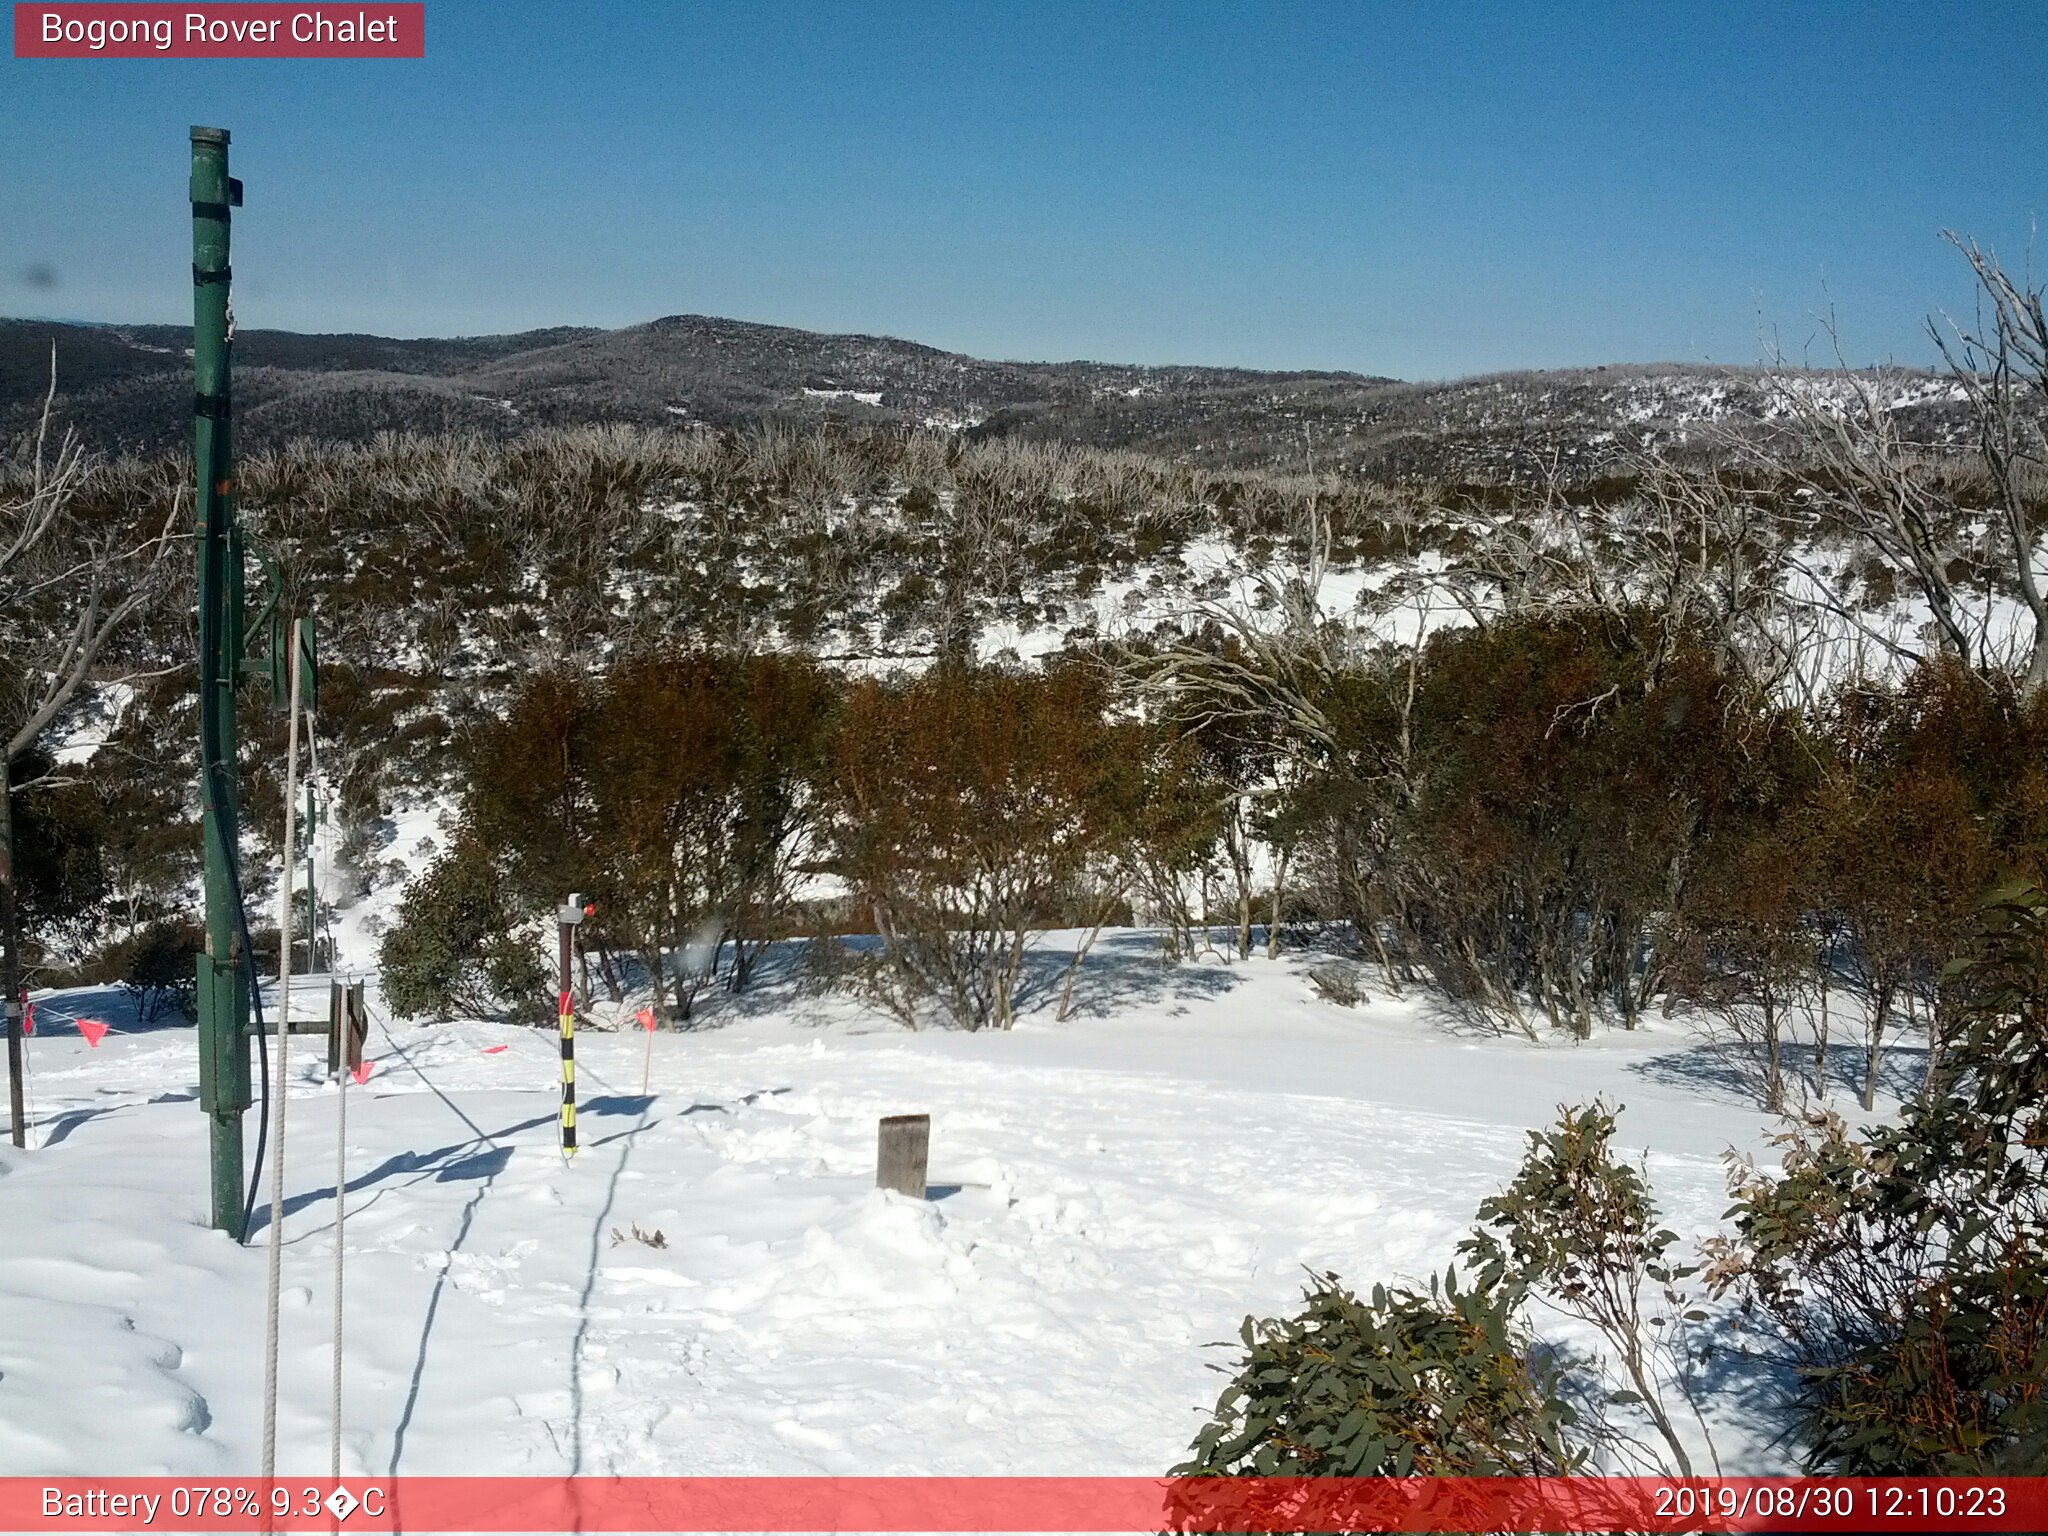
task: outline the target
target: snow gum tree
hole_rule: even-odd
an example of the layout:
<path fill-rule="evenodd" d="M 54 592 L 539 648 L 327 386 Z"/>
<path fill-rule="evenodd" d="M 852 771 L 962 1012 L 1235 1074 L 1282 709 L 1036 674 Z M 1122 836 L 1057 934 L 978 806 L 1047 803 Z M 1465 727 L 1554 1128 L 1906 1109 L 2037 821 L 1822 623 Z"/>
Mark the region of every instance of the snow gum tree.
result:
<path fill-rule="evenodd" d="M 1946 362 L 1951 388 L 1965 408 L 1967 444 L 1962 451 L 1914 435 L 1902 406 L 1918 383 L 1891 370 L 1782 373 L 1775 381 L 1773 404 L 1787 427 L 1781 439 L 1746 445 L 1742 456 L 1796 493 L 1799 522 L 1843 529 L 1869 548 L 1900 583 L 1925 602 L 1938 650 L 1989 680 L 2014 679 L 2029 698 L 2048 692 L 2048 574 L 2042 567 L 2044 509 L 2048 509 L 2048 328 L 2041 290 L 2009 275 L 1992 253 L 1949 233 L 1977 281 L 1978 307 L 1970 323 L 1931 319 L 1927 329 Z M 1858 609 L 1817 583 L 1803 600 L 1827 607 L 1888 650 L 1923 659 L 1918 652 L 1874 631 Z M 1998 608 L 2016 608 L 2018 625 L 2003 625 Z"/>
<path fill-rule="evenodd" d="M 812 853 L 818 805 L 816 787 L 829 745 L 838 692 L 836 683 L 805 658 L 766 655 L 736 658 L 701 652 L 656 651 L 624 659 L 605 672 L 583 726 L 585 771 L 595 822 L 607 844 L 588 889 L 614 906 L 607 930 L 630 935 L 665 1011 L 670 995 L 661 978 L 671 976 L 676 1010 L 688 1019 L 694 996 L 730 942 L 729 987 L 743 990 L 759 953 L 789 916 L 798 868 Z"/>
<path fill-rule="evenodd" d="M 1660 1468 L 1690 1477 L 1694 1469 L 1665 1398 L 1668 1385 L 1687 1401 L 1705 1433 L 1691 1381 L 1697 1360 L 1689 1329 L 1706 1314 L 1688 1306 L 1682 1286 L 1698 1269 L 1673 1259 L 1676 1234 L 1660 1225 L 1642 1172 L 1612 1155 L 1615 1113 L 1599 1102 L 1579 1109 L 1564 1108 L 1555 1126 L 1529 1135 L 1529 1152 L 1511 1185 L 1479 1206 L 1480 1230 L 1460 1248 L 1484 1287 L 1512 1284 L 1595 1326 L 1607 1343 L 1626 1384 L 1609 1395 L 1609 1403 L 1638 1405 L 1653 1425 L 1671 1459 Z"/>
<path fill-rule="evenodd" d="M 839 685 L 807 658 L 660 648 L 627 653 L 596 674 L 557 669 L 532 677 L 501 719 L 487 723 L 470 742 L 464 803 L 467 857 L 484 853 L 504 869 L 506 922 L 538 922 L 571 889 L 591 895 L 598 910 L 577 936 L 616 1001 L 628 980 L 621 961 L 636 959 L 662 1016 L 689 1018 L 696 995 L 729 953 L 725 975 L 732 990 L 744 988 L 761 949 L 789 925 L 800 868 L 812 854 L 819 807 L 818 787 L 834 725 Z"/>
<path fill-rule="evenodd" d="M 0 990 L 9 1018 L 9 1060 L 15 1142 L 22 1143 L 20 993 L 24 984 L 14 829 L 14 796 L 38 783 L 50 784 L 60 777 L 45 773 L 18 784 L 15 770 L 93 681 L 111 681 L 107 666 L 124 629 L 157 596 L 165 574 L 178 502 L 159 523 L 124 506 L 95 506 L 91 497 L 92 466 L 76 436 L 67 431 L 52 439 L 50 420 L 57 379 L 53 352 L 49 387 L 36 428 L 0 471 Z"/>
<path fill-rule="evenodd" d="M 884 998 L 908 1019 L 929 1001 L 962 1028 L 1013 1024 L 1033 933 L 1053 920 L 1116 824 L 1110 807 L 1126 798 L 1104 789 L 1119 782 L 1137 746 L 1129 732 L 1106 721 L 1107 683 L 1097 670 L 1078 663 L 1033 676 L 944 663 L 911 683 L 894 686 L 868 680 L 851 690 L 835 750 L 830 788 L 836 868 L 872 916 L 883 946 Z"/>

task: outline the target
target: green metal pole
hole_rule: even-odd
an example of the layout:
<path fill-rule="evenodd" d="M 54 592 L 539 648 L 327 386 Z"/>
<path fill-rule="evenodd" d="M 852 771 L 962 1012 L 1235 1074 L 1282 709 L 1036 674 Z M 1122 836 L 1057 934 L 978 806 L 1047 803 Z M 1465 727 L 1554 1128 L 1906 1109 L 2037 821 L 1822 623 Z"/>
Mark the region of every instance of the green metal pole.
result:
<path fill-rule="evenodd" d="M 239 902 L 235 691 L 241 667 L 241 545 L 235 528 L 230 390 L 230 207 L 240 201 L 240 186 L 228 176 L 228 131 L 192 127 L 190 197 L 193 215 L 195 532 L 198 557 L 199 672 L 206 948 L 197 965 L 201 1106 L 210 1119 L 211 1225 L 239 1240 L 244 1236 L 242 1115 L 250 1105 L 247 975 L 242 954 Z"/>

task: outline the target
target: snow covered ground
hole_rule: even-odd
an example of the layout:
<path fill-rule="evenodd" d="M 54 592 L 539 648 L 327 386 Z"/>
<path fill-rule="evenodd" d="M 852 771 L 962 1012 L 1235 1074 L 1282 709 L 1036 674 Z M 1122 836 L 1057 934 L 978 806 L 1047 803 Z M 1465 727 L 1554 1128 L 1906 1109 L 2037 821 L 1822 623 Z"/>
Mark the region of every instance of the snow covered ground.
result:
<path fill-rule="evenodd" d="M 785 976 L 699 1029 L 652 1040 L 651 1094 L 641 1095 L 644 1035 L 587 1030 L 579 1040 L 582 1152 L 566 1164 L 557 1144 L 558 1054 L 551 1034 L 478 1023 L 373 1028 L 373 1075 L 347 1105 L 345 1473 L 1159 1473 L 1180 1457 L 1218 1391 L 1241 1318 L 1291 1308 L 1309 1265 L 1365 1285 L 1440 1272 L 1480 1201 L 1511 1176 L 1527 1129 L 1599 1091 L 1626 1103 L 1622 1135 L 1648 1162 L 1668 1223 L 1687 1237 L 1712 1229 L 1726 1202 L 1719 1153 L 1758 1145 L 1766 1126 L 1709 1056 L 1671 1024 L 1578 1045 L 1460 1036 L 1408 999 L 1337 1008 L 1307 985 L 1309 957 L 1162 966 L 1147 934 L 1108 934 L 1084 973 L 1081 1014 L 1059 1025 L 1042 1009 L 1012 1033 L 908 1032 L 843 1000 L 805 998 Z M 40 997 L 30 1151 L 0 1147 L 0 1474 L 252 1473 L 258 1460 L 265 1253 L 260 1230 L 246 1250 L 206 1228 L 206 1139 L 190 1028 L 134 1026 L 116 992 Z M 327 1470 L 337 1089 L 324 1080 L 322 1040 L 295 1036 L 287 1144 L 280 1470 L 315 1475 Z M 934 1118 L 930 1200 L 917 1202 L 873 1189 L 877 1117 L 921 1110 Z M 1727 1471 L 1785 1469 L 1754 1390 L 1721 1397 L 1715 1432 Z M 62 1019 L 106 1017 L 117 1027 L 95 1050 Z M 1537 1319 L 1547 1339 L 1585 1343 L 1553 1319 Z"/>

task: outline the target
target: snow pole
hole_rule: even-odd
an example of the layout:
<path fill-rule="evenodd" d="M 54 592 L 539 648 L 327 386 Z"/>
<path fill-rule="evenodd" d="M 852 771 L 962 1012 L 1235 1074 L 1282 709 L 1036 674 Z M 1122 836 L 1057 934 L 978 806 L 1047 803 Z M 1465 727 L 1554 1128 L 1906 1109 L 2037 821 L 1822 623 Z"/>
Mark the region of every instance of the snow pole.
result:
<path fill-rule="evenodd" d="M 577 1149 L 576 1128 L 574 1041 L 574 1007 L 572 977 L 573 937 L 575 928 L 594 908 L 584 904 L 580 895 L 573 893 L 558 911 L 559 960 L 558 995 L 562 1072 L 562 1094 L 560 1128 L 561 1147 L 565 1157 L 573 1157 Z"/>
<path fill-rule="evenodd" d="M 559 1012 L 562 1082 L 562 1097 L 560 1115 L 560 1132 L 561 1146 L 565 1156 L 572 1158 L 577 1149 L 576 1128 L 573 1010 L 571 994 L 565 982 L 560 994 Z"/>

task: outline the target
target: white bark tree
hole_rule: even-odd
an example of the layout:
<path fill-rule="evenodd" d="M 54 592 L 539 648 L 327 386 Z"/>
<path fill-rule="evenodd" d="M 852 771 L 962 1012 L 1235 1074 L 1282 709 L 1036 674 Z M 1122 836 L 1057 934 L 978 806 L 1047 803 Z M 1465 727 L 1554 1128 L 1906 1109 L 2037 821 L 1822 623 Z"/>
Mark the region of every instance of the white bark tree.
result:
<path fill-rule="evenodd" d="M 1947 237 L 1970 263 L 1980 294 L 1972 324 L 1930 319 L 1927 328 L 1946 365 L 1950 389 L 1966 409 L 1967 450 L 1909 432 L 1911 406 L 1925 398 L 1924 381 L 1894 368 L 1779 373 L 1772 396 L 1789 430 L 1784 441 L 1751 444 L 1746 453 L 1752 466 L 1784 482 L 1802 505 L 1797 519 L 1808 535 L 1838 528 L 1869 549 L 1926 606 L 1936 643 L 1980 675 L 2012 674 L 2030 697 L 2048 686 L 2048 586 L 2042 571 L 2043 508 L 2048 504 L 2048 320 L 2044 320 L 2042 290 L 2013 279 L 1990 253 L 1951 233 Z M 1919 654 L 1829 587 L 1825 573 L 1810 571 L 1806 598 L 1853 624 L 1864 639 L 1910 659 Z M 2001 633 L 2001 606 L 2015 605 L 2019 622 L 2010 633 Z"/>
<path fill-rule="evenodd" d="M 17 461 L 0 470 L 0 982 L 7 1022 L 13 1145 L 25 1145 L 25 1116 L 22 1091 L 23 978 L 19 891 L 13 839 L 13 796 L 44 781 L 14 784 L 14 767 L 92 683 L 110 681 L 100 675 L 111 644 L 124 625 L 148 604 L 160 587 L 180 502 L 175 500 L 161 527 L 96 524 L 81 514 L 80 499 L 93 471 L 81 444 L 68 428 L 53 439 L 50 425 L 57 378 L 53 348 L 51 380 L 37 427 Z"/>

